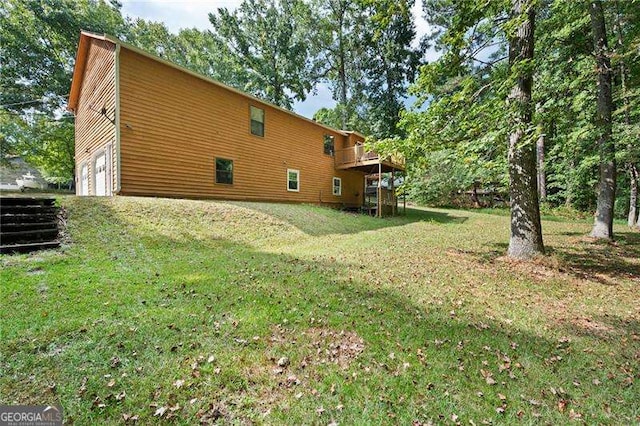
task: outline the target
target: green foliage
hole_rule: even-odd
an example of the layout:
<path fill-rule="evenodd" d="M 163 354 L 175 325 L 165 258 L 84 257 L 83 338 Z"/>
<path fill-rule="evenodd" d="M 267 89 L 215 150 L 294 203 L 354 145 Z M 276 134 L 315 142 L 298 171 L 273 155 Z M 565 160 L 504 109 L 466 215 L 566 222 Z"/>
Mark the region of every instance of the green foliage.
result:
<path fill-rule="evenodd" d="M 402 0 L 361 0 L 367 17 L 363 24 L 362 37 L 363 57 L 362 64 L 364 77 L 363 88 L 364 99 L 360 102 L 366 105 L 365 117 L 369 124 L 368 134 L 376 138 L 387 138 L 395 136 L 402 136 L 402 131 L 397 126 L 400 116 L 400 112 L 404 107 L 403 101 L 406 96 L 406 86 L 413 81 L 420 61 L 421 51 L 412 47 L 412 42 L 416 34 L 411 9 L 414 1 Z"/>
<path fill-rule="evenodd" d="M 6 0 L 0 7 L 0 63 L 2 63 L 0 103 L 7 109 L 16 112 L 32 107 L 40 111 L 52 111 L 63 107 L 69 90 L 71 76 L 80 30 L 87 30 L 100 33 L 104 32 L 119 36 L 125 31 L 126 26 L 116 2 L 108 3 L 102 0 Z"/>
<path fill-rule="evenodd" d="M 243 75 L 245 83 L 243 90 L 285 108 L 291 109 L 294 101 L 303 101 L 313 87 L 312 70 L 309 59 L 308 24 L 311 19 L 309 6 L 300 0 L 245 0 L 236 10 L 230 11 L 225 8 L 219 8 L 217 13 L 209 15 L 215 39 L 225 49 L 222 53 L 229 57 L 232 70 Z"/>
<path fill-rule="evenodd" d="M 458 2 L 432 1 L 424 4 L 427 18 L 435 29 L 428 39 L 444 52 L 438 61 L 421 66 L 417 80 L 410 90 L 418 98 L 414 107 L 401 115 L 400 125 L 407 134 L 400 146 L 412 169 L 409 184 L 415 186 L 413 192 L 416 196 L 425 190 L 424 198 L 446 204 L 445 196 L 469 190 L 475 183 L 503 193 L 506 188 L 506 140 L 508 129 L 508 117 L 504 101 L 511 86 L 511 82 L 504 56 L 504 34 L 488 23 L 500 18 L 504 12 L 500 7 L 501 2 L 480 5 L 473 2 Z M 432 180 L 446 183 L 440 192 L 438 184 L 431 188 Z M 452 173 L 447 177 L 447 168 Z"/>
<path fill-rule="evenodd" d="M 0 4 L 0 60 L 2 64 L 0 102 L 0 124 L 2 157 L 9 155 L 20 155 L 39 168 L 44 175 L 53 181 L 66 182 L 73 178 L 74 165 L 72 116 L 64 111 L 69 90 L 80 30 L 85 30 L 122 36 L 128 27 L 120 13 L 120 5 L 116 2 L 106 2 L 102 0 L 9 0 Z"/>
<path fill-rule="evenodd" d="M 413 108 L 403 113 L 401 124 L 407 136 L 397 145 L 410 160 L 409 165 L 418 169 L 413 175 L 424 176 L 431 153 L 457 149 L 460 144 L 476 144 L 484 149 L 486 154 L 478 159 L 479 163 L 487 162 L 487 166 L 499 164 L 494 170 L 505 172 L 506 155 L 504 150 L 509 112 L 503 103 L 515 79 L 523 72 L 534 71 L 534 127 L 524 129 L 531 144 L 540 134 L 544 135 L 548 202 L 553 206 L 567 205 L 587 212 L 595 208 L 598 165 L 596 146 L 596 67 L 594 59 L 588 4 L 560 1 L 539 2 L 536 30 L 535 59 L 508 71 L 505 62 L 505 42 L 518 23 L 506 17 L 508 1 L 463 1 L 431 0 L 424 4 L 425 15 L 434 30 L 426 40 L 443 54 L 438 61 L 422 66 L 416 82 L 410 89 L 417 101 Z M 610 41 L 612 64 L 616 74 L 614 81 L 614 136 L 620 164 L 639 162 L 640 118 L 640 57 L 636 54 L 640 41 L 640 9 L 637 1 L 605 2 Z M 628 177 L 619 177 L 618 190 L 617 214 L 622 216 L 629 186 Z M 465 190 L 469 182 L 460 178 L 458 190 Z M 460 156 L 457 165 L 464 166 L 464 157 Z M 506 184 L 506 175 L 495 180 Z M 622 83 L 623 67 L 625 88 Z"/>

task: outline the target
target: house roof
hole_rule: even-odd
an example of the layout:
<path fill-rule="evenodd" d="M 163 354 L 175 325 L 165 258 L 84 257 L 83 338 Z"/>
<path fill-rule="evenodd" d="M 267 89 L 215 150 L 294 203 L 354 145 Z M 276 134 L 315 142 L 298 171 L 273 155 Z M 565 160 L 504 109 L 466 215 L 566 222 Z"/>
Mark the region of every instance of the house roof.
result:
<path fill-rule="evenodd" d="M 252 101 L 266 105 L 281 111 L 298 119 L 304 120 L 331 131 L 347 136 L 351 133 L 364 138 L 359 132 L 339 130 L 323 124 L 266 101 L 224 84 L 207 76 L 202 75 L 143 50 L 107 34 L 98 34 L 82 30 L 77 52 L 67 109 L 75 112 L 80 94 L 80 89 L 86 65 L 87 54 L 90 46 L 90 39 L 104 40 L 112 43 L 117 47 L 124 48 L 188 74 L 214 85 L 218 86 L 242 96 Z"/>

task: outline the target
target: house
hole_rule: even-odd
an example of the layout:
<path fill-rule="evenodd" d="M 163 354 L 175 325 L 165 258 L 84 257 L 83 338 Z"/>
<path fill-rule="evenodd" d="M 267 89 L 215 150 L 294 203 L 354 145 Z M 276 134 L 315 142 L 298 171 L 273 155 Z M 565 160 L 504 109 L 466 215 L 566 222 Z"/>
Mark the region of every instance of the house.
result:
<path fill-rule="evenodd" d="M 404 161 L 394 158 L 383 158 L 363 148 L 364 137 L 360 133 L 333 129 L 176 65 L 107 35 L 81 32 L 68 105 L 75 115 L 76 194 L 101 196 L 126 195 L 311 203 L 345 207 L 361 207 L 364 201 L 365 174 L 404 170 Z M 378 212 L 385 210 L 381 205 Z"/>

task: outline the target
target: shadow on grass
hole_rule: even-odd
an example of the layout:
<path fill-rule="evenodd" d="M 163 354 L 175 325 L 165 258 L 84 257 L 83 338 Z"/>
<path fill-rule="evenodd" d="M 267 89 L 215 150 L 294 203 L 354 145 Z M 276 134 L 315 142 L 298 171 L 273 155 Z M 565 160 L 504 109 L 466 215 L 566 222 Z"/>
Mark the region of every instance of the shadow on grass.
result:
<path fill-rule="evenodd" d="M 640 267 L 637 261 L 640 257 L 640 234 L 632 232 L 616 233 L 616 242 L 593 241 L 581 240 L 572 245 L 562 246 L 545 246 L 546 254 L 560 260 L 560 272 L 568 273 L 576 278 L 590 280 L 606 285 L 616 285 L 616 280 L 622 278 L 640 279 Z M 485 263 L 492 263 L 498 258 L 505 255 L 508 249 L 508 243 L 494 243 L 494 250 L 470 253 L 478 259 Z M 568 232 L 563 234 L 568 236 L 583 235 L 583 233 Z"/>
<path fill-rule="evenodd" d="M 234 202 L 233 204 L 269 215 L 292 225 L 308 235 L 317 236 L 332 234 L 352 234 L 361 232 L 405 225 L 416 222 L 430 222 L 442 224 L 462 224 L 469 218 L 463 214 L 452 214 L 424 209 L 418 209 L 408 208 L 395 217 L 377 218 L 361 214 L 345 212 L 325 207 L 305 205 L 268 203 Z"/>
<path fill-rule="evenodd" d="M 75 237 L 82 234 L 85 247 L 70 250 L 62 275 L 50 279 L 49 287 L 63 286 L 59 292 L 48 295 L 47 303 L 63 310 L 77 304 L 88 309 L 77 322 L 88 325 L 82 331 L 64 332 L 56 322 L 39 314 L 39 295 L 25 306 L 25 295 L 11 301 L 19 314 L 32 319 L 25 330 L 12 330 L 2 349 L 8 348 L 14 361 L 3 361 L 2 400 L 37 402 L 47 385 L 27 379 L 32 376 L 54 378 L 58 388 L 56 398 L 65 409 L 65 415 L 79 423 L 121 422 L 123 412 L 139 414 L 141 423 L 152 423 L 157 405 L 177 407 L 173 414 L 184 424 L 196 422 L 215 407 L 219 419 L 226 423 L 264 422 L 263 412 L 269 413 L 268 422 L 302 424 L 319 417 L 318 407 L 324 407 L 325 415 L 345 424 L 407 424 L 415 421 L 444 423 L 454 415 L 463 423 L 474 421 L 537 423 L 541 421 L 558 424 L 568 421 L 567 415 L 555 410 L 559 397 L 570 402 L 588 422 L 612 422 L 606 413 L 588 399 L 617 392 L 617 383 L 610 381 L 595 388 L 587 371 L 576 370 L 575 366 L 595 364 L 596 357 L 570 347 L 559 347 L 555 341 L 496 322 L 465 316 L 462 308 L 453 319 L 447 306 L 426 306 L 411 300 L 411 295 L 351 280 L 345 266 L 335 262 L 302 260 L 288 255 L 266 253 L 225 240 L 194 240 L 147 233 L 128 226 L 127 219 L 105 205 L 90 209 L 91 216 L 80 217 L 71 209 Z M 363 339 L 362 352 L 347 360 L 346 371 L 330 360 L 333 352 L 341 350 L 340 342 L 314 342 L 315 329 L 353 332 Z M 614 420 L 631 421 L 634 400 L 618 399 Z M 218 372 L 204 364 L 194 376 L 192 362 L 202 354 L 215 353 Z M 543 390 L 553 387 L 570 389 L 572 379 L 585 383 L 579 394 L 555 396 Z M 281 374 L 273 372 L 279 357 L 288 357 Z M 84 286 L 76 290 L 78 297 L 67 301 L 71 286 Z M 115 387 L 105 387 L 106 376 L 118 378 Z M 494 409 L 509 400 L 507 413 L 500 414 Z M 188 377 L 185 387 L 174 384 L 181 377 Z M 126 398 L 119 400 L 113 396 L 126 389 Z M 49 330 L 45 337 L 37 331 L 44 326 Z M 145 255 L 128 254 L 133 247 Z M 107 292 L 101 297 L 94 295 L 97 289 Z M 289 376 L 302 383 L 292 386 Z"/>
<path fill-rule="evenodd" d="M 579 278 L 595 280 L 603 284 L 612 285 L 612 278 L 640 278 L 640 267 L 637 262 L 640 257 L 640 234 L 631 232 L 616 233 L 616 241 L 612 243 L 601 241 L 581 241 L 575 245 L 560 247 L 554 247 L 553 252 L 566 266 L 571 274 Z"/>
<path fill-rule="evenodd" d="M 640 336 L 640 322 L 636 319 L 623 319 L 618 316 L 606 314 L 608 315 L 600 315 L 592 317 L 580 317 L 563 321 L 559 326 L 571 335 L 593 338 L 602 341 L 625 342 L 636 339 Z M 636 353 L 633 357 L 634 359 L 639 355 Z"/>

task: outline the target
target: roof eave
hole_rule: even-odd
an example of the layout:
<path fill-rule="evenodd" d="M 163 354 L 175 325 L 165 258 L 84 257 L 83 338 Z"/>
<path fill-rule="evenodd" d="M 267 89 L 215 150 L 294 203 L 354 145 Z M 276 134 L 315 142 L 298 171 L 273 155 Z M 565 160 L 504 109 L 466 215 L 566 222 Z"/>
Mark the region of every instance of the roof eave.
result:
<path fill-rule="evenodd" d="M 67 107 L 67 110 L 75 112 L 77 105 L 85 69 L 88 49 L 90 44 L 89 38 L 99 39 L 103 40 L 108 39 L 104 36 L 86 31 L 81 31 L 80 38 L 76 55 L 76 61 L 75 63 Z"/>

